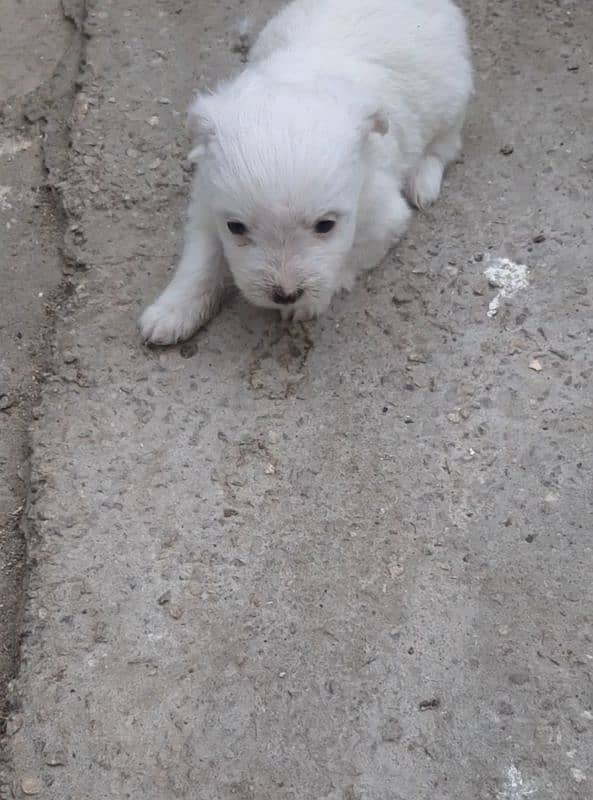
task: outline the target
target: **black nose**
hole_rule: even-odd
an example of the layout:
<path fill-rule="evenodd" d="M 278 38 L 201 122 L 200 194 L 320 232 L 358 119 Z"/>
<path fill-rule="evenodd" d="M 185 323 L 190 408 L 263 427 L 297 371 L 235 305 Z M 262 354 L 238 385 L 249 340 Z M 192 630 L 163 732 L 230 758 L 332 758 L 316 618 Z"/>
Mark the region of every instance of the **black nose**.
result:
<path fill-rule="evenodd" d="M 281 286 L 277 286 L 272 290 L 271 297 L 274 303 L 284 305 L 293 304 L 304 294 L 304 290 L 301 288 L 291 293 L 287 293 Z"/>

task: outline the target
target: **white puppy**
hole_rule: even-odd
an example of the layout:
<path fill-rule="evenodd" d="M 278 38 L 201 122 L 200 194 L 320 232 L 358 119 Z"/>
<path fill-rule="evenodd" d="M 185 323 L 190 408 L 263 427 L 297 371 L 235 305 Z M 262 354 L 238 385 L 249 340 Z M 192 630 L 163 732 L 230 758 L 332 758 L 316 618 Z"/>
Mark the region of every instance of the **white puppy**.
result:
<path fill-rule="evenodd" d="M 144 340 L 166 345 L 188 337 L 213 316 L 232 280 L 254 305 L 281 310 L 283 317 L 304 320 L 324 312 L 337 289 L 351 287 L 357 273 L 377 265 L 404 231 L 411 212 L 404 196 L 419 208 L 437 199 L 445 166 L 460 152 L 462 124 L 472 85 L 470 58 L 463 15 L 451 0 L 295 0 L 269 22 L 257 40 L 244 72 L 213 94 L 199 97 L 189 111 L 189 126 L 195 142 L 189 159 L 197 163 L 183 255 L 173 280 L 157 301 L 144 312 L 140 324 Z"/>

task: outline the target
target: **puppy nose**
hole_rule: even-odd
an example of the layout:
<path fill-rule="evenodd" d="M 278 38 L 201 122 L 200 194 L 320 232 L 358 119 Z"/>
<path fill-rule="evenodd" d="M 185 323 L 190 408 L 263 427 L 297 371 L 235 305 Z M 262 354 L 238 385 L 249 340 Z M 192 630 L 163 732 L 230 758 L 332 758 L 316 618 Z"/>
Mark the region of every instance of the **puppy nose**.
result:
<path fill-rule="evenodd" d="M 273 302 L 283 305 L 293 304 L 304 294 L 304 289 L 300 288 L 290 293 L 286 292 L 281 286 L 277 286 L 272 289 L 271 296 Z"/>

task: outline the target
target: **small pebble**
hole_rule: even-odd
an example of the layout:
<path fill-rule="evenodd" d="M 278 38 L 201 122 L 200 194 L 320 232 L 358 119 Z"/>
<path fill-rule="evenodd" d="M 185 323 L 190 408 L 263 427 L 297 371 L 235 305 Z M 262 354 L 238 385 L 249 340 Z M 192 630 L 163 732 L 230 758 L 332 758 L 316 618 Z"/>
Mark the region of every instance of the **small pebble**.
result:
<path fill-rule="evenodd" d="M 460 414 L 456 412 L 452 412 L 452 413 L 447 414 L 447 418 L 451 423 L 456 424 L 460 423 L 462 419 Z"/>
<path fill-rule="evenodd" d="M 12 406 L 15 401 L 8 396 L 9 395 L 3 394 L 0 397 L 0 411 L 6 410 Z"/>
<path fill-rule="evenodd" d="M 63 352 L 63 354 L 62 358 L 65 363 L 69 364 L 73 363 L 77 361 L 77 356 L 71 351 L 67 350 Z"/>
<path fill-rule="evenodd" d="M 571 768 L 571 772 L 574 779 L 578 784 L 585 782 L 587 779 L 586 774 L 581 770 L 577 768 Z"/>
<path fill-rule="evenodd" d="M 171 590 L 167 590 L 159 597 L 157 601 L 159 605 L 164 606 L 162 605 L 166 605 L 170 601 L 171 597 Z"/>
<path fill-rule="evenodd" d="M 6 725 L 6 732 L 9 736 L 13 736 L 21 729 L 23 722 L 22 717 L 17 715 L 13 715 L 8 718 Z"/>
<path fill-rule="evenodd" d="M 396 719 L 390 718 L 381 726 L 380 733 L 382 741 L 392 743 L 400 741 L 403 733 L 401 724 Z"/>
<path fill-rule="evenodd" d="M 404 574 L 404 568 L 401 564 L 394 562 L 388 568 L 389 575 L 393 579 L 400 577 Z"/>
<path fill-rule="evenodd" d="M 412 302 L 410 298 L 406 297 L 395 294 L 392 297 L 392 303 L 397 306 L 406 304 Z"/>
<path fill-rule="evenodd" d="M 424 700 L 419 703 L 419 710 L 423 711 L 428 710 L 432 710 L 438 708 L 440 705 L 440 700 L 436 697 L 428 700 Z"/>
<path fill-rule="evenodd" d="M 536 244 L 544 242 L 546 240 L 546 236 L 545 235 L 540 233 L 532 238 L 533 243 L 537 243 Z"/>
<path fill-rule="evenodd" d="M 41 782 L 38 778 L 30 777 L 24 777 L 21 782 L 21 789 L 25 795 L 30 796 L 40 794 L 42 790 L 42 786 Z"/>
<path fill-rule="evenodd" d="M 181 618 L 183 614 L 183 610 L 180 606 L 176 605 L 171 605 L 168 610 L 169 614 L 173 619 L 177 620 Z"/>
<path fill-rule="evenodd" d="M 514 685 L 518 685 L 519 686 L 524 685 L 530 681 L 529 675 L 523 672 L 517 672 L 509 674 L 509 682 Z"/>
<path fill-rule="evenodd" d="M 568 353 L 565 351 L 553 348 L 552 349 L 551 347 L 549 352 L 563 360 L 569 360 L 570 357 Z"/>
<path fill-rule="evenodd" d="M 192 358 L 198 351 L 198 345 L 196 341 L 185 342 L 180 346 L 179 351 L 181 357 L 185 359 Z"/>
<path fill-rule="evenodd" d="M 500 153 L 506 156 L 510 155 L 514 152 L 514 148 L 513 146 L 509 144 L 504 144 L 500 149 Z"/>
<path fill-rule="evenodd" d="M 63 750 L 52 750 L 45 753 L 45 763 L 49 766 L 62 766 L 66 764 L 67 757 Z"/>
<path fill-rule="evenodd" d="M 529 364 L 529 369 L 538 372 L 542 371 L 543 367 L 541 363 L 538 359 L 533 359 Z"/>
<path fill-rule="evenodd" d="M 514 710 L 511 704 L 505 701 L 501 701 L 498 705 L 497 709 L 499 714 L 503 716 L 514 716 Z"/>

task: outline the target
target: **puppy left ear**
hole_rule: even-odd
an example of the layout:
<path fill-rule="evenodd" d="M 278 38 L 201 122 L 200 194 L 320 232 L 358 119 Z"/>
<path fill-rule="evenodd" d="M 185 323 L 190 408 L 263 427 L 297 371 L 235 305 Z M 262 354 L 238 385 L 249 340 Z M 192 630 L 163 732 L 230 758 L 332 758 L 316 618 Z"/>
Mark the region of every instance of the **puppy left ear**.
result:
<path fill-rule="evenodd" d="M 188 111 L 187 122 L 187 128 L 193 140 L 193 145 L 188 156 L 189 162 L 196 163 L 205 153 L 209 142 L 215 135 L 215 131 L 214 124 L 208 110 L 207 97 L 198 96 Z"/>
<path fill-rule="evenodd" d="M 389 131 L 389 121 L 387 116 L 383 110 L 379 109 L 365 118 L 365 134 L 376 133 L 383 136 Z"/>

